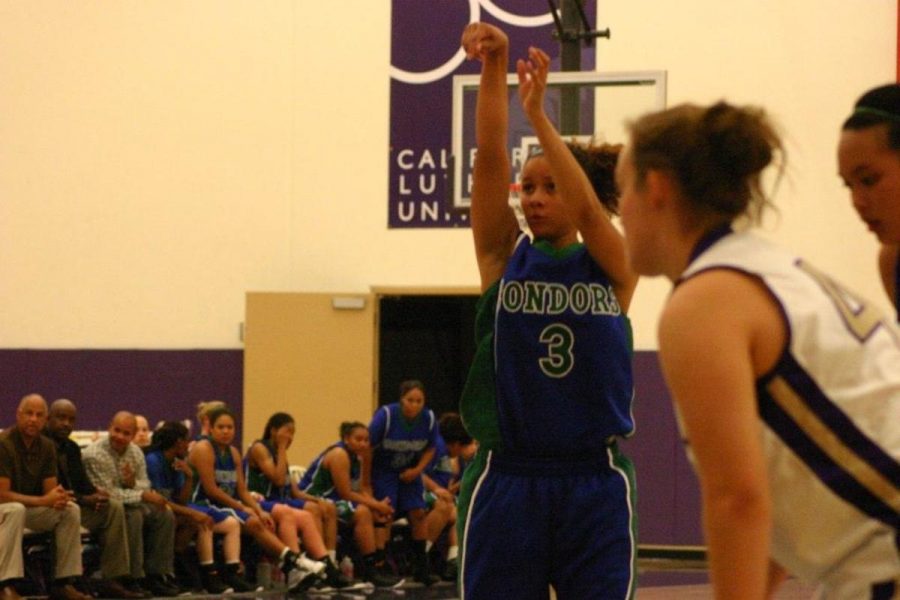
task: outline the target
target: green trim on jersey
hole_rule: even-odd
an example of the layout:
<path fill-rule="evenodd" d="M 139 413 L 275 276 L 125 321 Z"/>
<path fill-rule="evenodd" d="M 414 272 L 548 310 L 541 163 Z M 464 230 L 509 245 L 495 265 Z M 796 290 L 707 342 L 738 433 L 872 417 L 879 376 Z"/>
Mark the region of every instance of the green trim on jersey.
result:
<path fill-rule="evenodd" d="M 469 434 L 479 442 L 479 447 L 485 449 L 495 449 L 501 446 L 498 411 L 496 406 L 494 362 L 494 331 L 495 317 L 500 285 L 499 279 L 483 293 L 476 305 L 475 332 L 476 348 L 473 359 L 460 400 L 460 413 L 464 424 Z"/>
<path fill-rule="evenodd" d="M 457 519 L 456 523 L 459 553 L 459 564 L 464 564 L 465 558 L 465 534 L 468 514 L 474 490 L 486 467 L 488 451 L 480 446 L 472 460 L 466 467 L 463 473 L 457 504 Z"/>
<path fill-rule="evenodd" d="M 304 491 L 309 494 L 314 496 L 326 498 L 337 495 L 333 477 L 330 470 L 324 466 L 326 455 L 336 448 L 338 448 L 346 452 L 350 461 L 350 467 L 351 489 L 358 491 L 359 487 L 359 478 L 353 479 L 354 472 L 359 476 L 361 467 L 358 457 L 339 444 L 334 444 L 322 453 L 322 457 L 317 466 L 315 471 L 312 475 L 310 485 Z"/>
<path fill-rule="evenodd" d="M 494 328 L 500 285 L 499 279 L 483 293 L 476 304 L 475 333 L 476 348 L 473 359 L 460 400 L 460 414 L 467 431 L 479 444 L 478 451 L 463 472 L 457 506 L 457 519 L 456 523 L 460 553 L 460 561 L 464 561 L 465 527 L 474 489 L 486 466 L 486 458 L 489 451 L 502 447 L 502 439 L 500 431 L 495 389 L 494 346 Z"/>
<path fill-rule="evenodd" d="M 638 532 L 637 494 L 635 469 L 633 463 L 620 449 L 617 443 L 613 443 L 609 448 L 612 458 L 613 467 L 621 472 L 627 478 L 629 495 L 628 501 L 630 509 L 631 518 L 630 527 L 633 542 L 632 545 L 633 549 L 631 570 L 633 574 L 633 583 L 629 600 L 634 598 L 637 582 Z"/>
<path fill-rule="evenodd" d="M 269 499 L 274 495 L 274 486 L 270 480 L 261 469 L 250 465 L 250 457 L 253 447 L 257 444 L 262 445 L 269 452 L 270 458 L 273 454 L 272 449 L 264 440 L 255 440 L 251 445 L 247 455 L 246 483 L 248 491 L 255 492 L 261 494 L 264 498 Z"/>
<path fill-rule="evenodd" d="M 563 259 L 573 254 L 583 247 L 583 243 L 579 242 L 574 243 L 559 249 L 556 248 L 546 240 L 539 239 L 534 241 L 532 245 L 534 248 L 549 256 L 559 260 Z"/>

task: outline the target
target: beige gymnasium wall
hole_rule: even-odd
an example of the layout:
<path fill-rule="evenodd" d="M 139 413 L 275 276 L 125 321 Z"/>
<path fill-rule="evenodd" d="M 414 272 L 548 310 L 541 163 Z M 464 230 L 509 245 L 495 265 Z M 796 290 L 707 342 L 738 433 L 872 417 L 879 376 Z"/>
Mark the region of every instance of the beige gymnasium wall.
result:
<path fill-rule="evenodd" d="M 389 231 L 387 225 L 390 4 L 387 0 L 296 1 L 86 2 L 0 0 L 0 348 L 238 348 L 246 291 L 366 291 L 372 286 L 477 286 L 475 264 L 468 230 Z M 776 199 L 781 211 L 766 231 L 886 307 L 874 267 L 875 243 L 857 220 L 836 174 L 834 156 L 838 125 L 860 92 L 895 76 L 897 3 L 892 0 L 733 0 L 681 0 L 600 0 L 601 24 L 612 28 L 612 39 L 598 44 L 601 70 L 667 69 L 670 103 L 721 99 L 766 105 L 786 130 L 791 166 Z M 653 322 L 668 285 L 660 281 L 641 283 L 632 314 L 639 348 L 653 348 Z"/>

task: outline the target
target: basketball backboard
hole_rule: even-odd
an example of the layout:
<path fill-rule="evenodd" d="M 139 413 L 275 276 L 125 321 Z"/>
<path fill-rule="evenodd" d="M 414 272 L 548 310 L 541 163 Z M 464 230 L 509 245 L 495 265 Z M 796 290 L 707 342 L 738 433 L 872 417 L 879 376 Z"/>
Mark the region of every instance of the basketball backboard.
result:
<path fill-rule="evenodd" d="M 601 142 L 618 143 L 625 141 L 625 122 L 648 112 L 666 108 L 666 75 L 665 71 L 617 72 L 605 73 L 590 71 L 586 72 L 555 72 L 549 74 L 546 95 L 546 108 L 548 115 L 558 127 L 560 121 L 561 91 L 566 88 L 578 90 L 580 113 L 578 120 L 578 131 L 564 137 Z M 452 187 L 453 208 L 464 209 L 470 206 L 471 175 L 475 154 L 475 111 L 480 75 L 458 75 L 453 77 L 452 151 L 453 163 Z M 532 130 L 522 110 L 517 95 L 518 80 L 514 73 L 508 76 L 509 92 L 509 136 L 508 145 L 512 168 L 511 184 L 519 180 L 519 172 L 529 144 L 535 144 Z"/>

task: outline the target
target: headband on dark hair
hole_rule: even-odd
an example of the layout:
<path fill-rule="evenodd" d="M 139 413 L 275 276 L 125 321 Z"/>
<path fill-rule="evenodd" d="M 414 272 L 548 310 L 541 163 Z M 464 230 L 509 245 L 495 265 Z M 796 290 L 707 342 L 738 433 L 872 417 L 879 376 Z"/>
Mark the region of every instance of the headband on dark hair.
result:
<path fill-rule="evenodd" d="M 857 106 L 853 112 L 853 116 L 862 115 L 873 116 L 900 123 L 900 115 L 883 110 L 864 106 Z"/>

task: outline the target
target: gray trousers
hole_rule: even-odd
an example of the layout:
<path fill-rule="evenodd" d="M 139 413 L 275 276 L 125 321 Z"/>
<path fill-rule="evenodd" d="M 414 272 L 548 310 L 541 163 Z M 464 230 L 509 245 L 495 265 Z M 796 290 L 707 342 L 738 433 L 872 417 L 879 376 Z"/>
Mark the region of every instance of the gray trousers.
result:
<path fill-rule="evenodd" d="M 24 566 L 22 554 L 22 541 L 24 528 L 41 533 L 53 531 L 54 579 L 78 576 L 82 575 L 82 558 L 80 509 L 75 503 L 69 502 L 65 508 L 60 510 L 50 507 L 26 507 L 19 502 L 0 503 L 0 580 L 24 577 Z"/>
<path fill-rule="evenodd" d="M 111 499 L 98 510 L 92 506 L 81 506 L 81 523 L 84 528 L 89 530 L 99 541 L 101 553 L 100 560 L 100 568 L 102 576 L 107 579 L 119 578 L 130 574 L 129 547 L 126 526 L 125 508 L 121 501 L 116 499 Z"/>
<path fill-rule="evenodd" d="M 175 520 L 173 511 L 168 507 L 161 508 L 151 503 L 141 502 L 142 503 L 125 505 L 125 512 L 129 553 L 130 573 L 133 578 L 141 579 L 148 575 L 164 575 L 173 574 Z"/>

